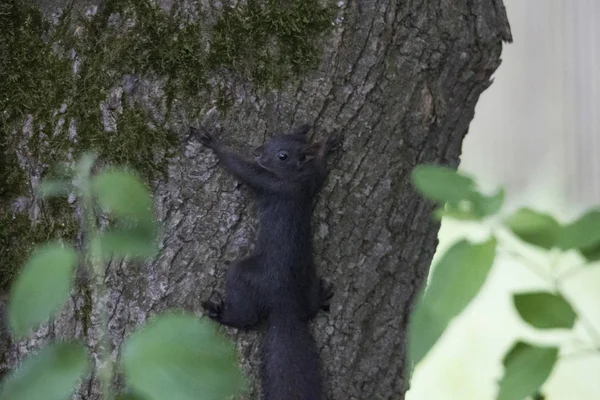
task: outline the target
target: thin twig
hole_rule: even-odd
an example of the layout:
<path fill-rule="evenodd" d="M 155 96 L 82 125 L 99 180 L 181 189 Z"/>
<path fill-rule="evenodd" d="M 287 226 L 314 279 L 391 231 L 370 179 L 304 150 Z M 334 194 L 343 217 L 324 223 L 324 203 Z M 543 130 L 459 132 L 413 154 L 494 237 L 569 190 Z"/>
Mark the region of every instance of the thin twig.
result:
<path fill-rule="evenodd" d="M 547 282 L 552 280 L 552 276 L 547 272 L 543 266 L 536 262 L 528 258 L 520 253 L 510 249 L 503 247 L 502 249 L 505 253 L 514 258 L 521 260 L 523 265 L 543 280 Z"/>
<path fill-rule="evenodd" d="M 585 349 L 576 351 L 566 354 L 560 356 L 561 361 L 562 360 L 571 360 L 575 358 L 579 358 L 585 356 L 600 356 L 600 349 L 596 348 L 587 348 L 589 349 Z"/>
<path fill-rule="evenodd" d="M 579 319 L 590 337 L 594 342 L 594 344 L 596 348 L 600 348 L 600 330 L 599 332 L 593 324 L 592 324 L 590 320 L 579 314 L 578 315 Z"/>
<path fill-rule="evenodd" d="M 559 253 L 555 251 L 557 249 L 553 249 L 552 251 L 551 249 L 550 260 L 550 264 L 549 268 L 551 277 L 552 277 L 553 285 L 558 290 L 559 280 L 556 273 L 559 259 L 560 259 L 560 253 Z"/>
<path fill-rule="evenodd" d="M 101 330 L 99 340 L 99 360 L 98 375 L 100 379 L 101 389 L 101 395 L 103 400 L 112 400 L 114 396 L 112 394 L 112 379 L 113 365 L 110 350 L 109 321 L 105 278 L 106 270 L 102 259 L 98 258 L 99 254 L 99 249 L 92 249 L 93 244 L 99 235 L 97 224 L 94 211 L 94 202 L 91 187 L 91 181 L 89 171 L 79 171 L 81 175 L 80 180 L 82 187 L 82 191 L 84 222 L 87 233 L 86 250 L 87 248 L 87 260 L 92 267 L 93 281 L 93 287 L 97 297 L 100 323 Z"/>
<path fill-rule="evenodd" d="M 562 281 L 569 279 L 573 277 L 586 270 L 587 263 L 583 263 L 578 265 L 570 267 L 562 274 L 557 277 L 557 280 Z"/>

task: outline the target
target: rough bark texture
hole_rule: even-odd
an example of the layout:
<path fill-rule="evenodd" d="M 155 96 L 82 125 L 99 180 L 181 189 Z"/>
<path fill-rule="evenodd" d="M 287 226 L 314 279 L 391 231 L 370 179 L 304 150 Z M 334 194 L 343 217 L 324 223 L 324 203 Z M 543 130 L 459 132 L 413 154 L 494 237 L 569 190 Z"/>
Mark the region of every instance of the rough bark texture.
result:
<path fill-rule="evenodd" d="M 123 90 L 149 111 L 155 120 L 162 120 L 181 143 L 168 161 L 167 177 L 154 181 L 157 211 L 164 226 L 164 239 L 158 260 L 141 266 L 113 262 L 109 267 L 110 307 L 110 331 L 117 350 L 125 336 L 150 316 L 169 308 L 183 308 L 201 314 L 200 302 L 222 283 L 227 261 L 248 254 L 256 231 L 255 208 L 247 191 L 217 167 L 215 157 L 195 140 L 186 139 L 187 126 L 201 124 L 219 126 L 222 138 L 249 149 L 261 143 L 266 136 L 305 123 L 314 124 L 316 137 L 338 129 L 345 135 L 343 151 L 331 157 L 329 180 L 317 203 L 314 218 L 314 237 L 319 273 L 335 282 L 335 293 L 330 314 L 321 314 L 313 325 L 324 363 L 327 399 L 403 399 L 406 388 L 405 333 L 412 301 L 425 279 L 436 246 L 438 225 L 430 220 L 431 206 L 417 196 L 410 186 L 410 171 L 417 163 L 432 162 L 457 166 L 462 144 L 480 94 L 490 85 L 490 76 L 499 65 L 502 43 L 511 37 L 502 0 L 433 0 L 429 1 L 353 0 L 340 2 L 335 27 L 323 36 L 320 66 L 288 81 L 279 90 L 266 89 L 222 71 L 213 73 L 226 78 L 235 99 L 226 112 L 215 111 L 211 92 L 201 93 L 192 113 L 181 99 L 165 120 L 164 95 L 160 79 L 141 78 L 132 89 L 126 78 L 114 91 L 118 103 Z M 96 348 L 96 313 L 93 307 L 86 322 L 86 290 L 72 294 L 70 303 L 55 321 L 40 330 L 32 340 L 11 343 L 2 331 L 0 370 L 13 367 L 29 351 L 50 339 L 77 336 Z M 258 346 L 256 334 L 228 332 L 238 345 L 246 371 L 255 378 Z M 211 2 L 183 3 L 183 9 L 202 10 L 202 18 L 214 22 L 224 5 Z M 83 385 L 77 399 L 97 399 L 95 385 Z M 48 16 L 65 4 L 39 1 Z M 248 399 L 257 399 L 258 383 L 255 379 Z M 159 0 L 165 10 L 180 0 Z"/>

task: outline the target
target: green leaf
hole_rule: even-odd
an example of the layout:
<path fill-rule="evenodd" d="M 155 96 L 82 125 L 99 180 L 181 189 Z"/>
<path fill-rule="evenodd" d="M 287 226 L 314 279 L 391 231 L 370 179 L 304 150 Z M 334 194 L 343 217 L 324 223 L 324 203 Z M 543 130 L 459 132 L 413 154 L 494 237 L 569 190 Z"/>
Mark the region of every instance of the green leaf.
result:
<path fill-rule="evenodd" d="M 34 251 L 12 287 L 11 301 L 9 307 L 9 322 L 15 334 L 20 337 L 26 335 L 29 330 L 36 327 L 55 313 L 67 300 L 73 278 L 73 273 L 77 260 L 77 255 L 73 247 L 65 247 L 57 243 L 50 243 L 40 247 Z"/>
<path fill-rule="evenodd" d="M 495 214 L 500 210 L 502 206 L 504 201 L 505 193 L 504 189 L 500 189 L 496 194 L 490 196 L 486 196 L 479 193 L 474 193 L 471 197 L 474 207 L 474 208 L 479 216 L 483 217 Z"/>
<path fill-rule="evenodd" d="M 409 348 L 409 359 L 411 364 L 415 366 L 423 359 L 441 336 L 449 323 L 453 317 L 442 315 L 443 311 L 435 310 L 427 301 L 423 293 L 415 302 L 415 307 L 412 313 L 408 332 Z"/>
<path fill-rule="evenodd" d="M 587 213 L 574 222 L 564 227 L 558 241 L 558 247 L 565 250 L 570 249 L 584 249 L 584 251 L 589 251 L 600 246 L 600 210 L 594 210 Z"/>
<path fill-rule="evenodd" d="M 409 327 L 409 348 L 410 358 L 416 365 L 430 350 L 441 336 L 452 319 L 461 313 L 464 309 L 477 294 L 484 283 L 491 268 L 495 257 L 496 241 L 492 236 L 488 241 L 478 244 L 473 244 L 465 240 L 460 241 L 453 246 L 444 254 L 435 267 L 428 287 L 425 293 L 416 303 Z"/>
<path fill-rule="evenodd" d="M 569 329 L 573 327 L 577 315 L 568 302 L 561 296 L 556 294 L 544 292 L 527 293 L 515 294 L 513 298 L 515 306 L 522 319 L 531 325 L 539 329 L 549 329 L 560 328 Z"/>
<path fill-rule="evenodd" d="M 89 370 L 89 361 L 85 347 L 79 344 L 59 342 L 50 345 L 40 351 L 36 354 L 28 357 L 19 368 L 8 377 L 0 390 L 0 400 L 65 400 L 73 393 L 79 381 Z"/>
<path fill-rule="evenodd" d="M 524 399 L 536 393 L 550 375 L 557 360 L 558 356 L 558 348 L 554 347 L 538 347 L 522 342 L 517 342 L 506 355 L 503 361 L 505 371 L 502 379 L 499 384 L 499 389 L 498 400 L 511 400 Z"/>
<path fill-rule="evenodd" d="M 474 212 L 471 202 L 463 201 L 462 202 L 456 203 L 447 202 L 444 207 L 437 208 L 434 212 L 434 217 L 438 219 L 449 218 L 464 221 L 474 221 L 482 219 L 479 215 Z"/>
<path fill-rule="evenodd" d="M 543 214 L 527 208 L 522 208 L 505 220 L 505 224 L 514 234 L 527 243 L 541 247 L 546 249 L 550 249 L 556 245 L 558 237 L 561 231 L 561 227 L 557 221 L 551 216 L 547 214 Z"/>
<path fill-rule="evenodd" d="M 470 178 L 462 175 L 452 169 L 445 167 L 433 165 L 419 165 L 412 171 L 412 181 L 417 190 L 425 197 L 439 203 L 450 202 L 457 202 L 468 199 L 473 192 L 474 183 Z"/>
<path fill-rule="evenodd" d="M 580 249 L 581 254 L 585 257 L 588 262 L 593 262 L 600 261 L 600 245 L 597 246 L 588 248 Z"/>
<path fill-rule="evenodd" d="M 139 395 L 139 394 L 131 392 L 125 392 L 127 393 L 122 393 L 117 396 L 117 400 L 146 400 L 146 398 Z"/>
<path fill-rule="evenodd" d="M 75 166 L 76 175 L 77 175 L 79 179 L 87 180 L 87 179 L 91 173 L 92 168 L 97 158 L 97 154 L 92 152 L 84 153 L 77 162 Z"/>
<path fill-rule="evenodd" d="M 143 221 L 149 221 L 153 220 L 152 211 L 152 201 L 148 190 L 139 180 L 135 175 L 124 170 L 113 169 L 102 173 L 95 177 L 93 181 L 93 188 L 94 194 L 103 208 L 118 217 Z"/>
<path fill-rule="evenodd" d="M 43 180 L 37 188 L 37 193 L 42 197 L 52 197 L 65 196 L 69 194 L 71 190 L 71 186 L 69 182 L 61 180 Z"/>
<path fill-rule="evenodd" d="M 105 232 L 95 239 L 92 245 L 95 255 L 105 260 L 114 257 L 126 257 L 144 259 L 155 257 L 158 251 L 156 235 L 156 230 L 149 227 L 143 228 L 137 227 L 128 229 L 123 228 L 119 228 Z"/>
<path fill-rule="evenodd" d="M 128 385 L 149 400 L 190 400 L 194 399 L 213 400 L 222 400 L 239 393 L 243 387 L 243 379 L 239 369 L 233 345 L 217 334 L 214 324 L 204 319 L 200 320 L 192 315 L 168 314 L 156 318 L 130 337 L 124 346 L 123 365 Z"/>

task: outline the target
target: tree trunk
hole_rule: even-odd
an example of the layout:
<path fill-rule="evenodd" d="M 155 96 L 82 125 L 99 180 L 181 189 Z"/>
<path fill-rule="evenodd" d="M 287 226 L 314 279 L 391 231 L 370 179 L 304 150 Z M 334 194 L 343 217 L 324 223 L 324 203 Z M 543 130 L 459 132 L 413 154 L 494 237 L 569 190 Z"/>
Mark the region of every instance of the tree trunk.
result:
<path fill-rule="evenodd" d="M 217 127 L 222 138 L 248 150 L 275 132 L 284 132 L 305 122 L 313 125 L 316 138 L 336 130 L 344 134 L 343 150 L 332 156 L 328 181 L 318 200 L 313 220 L 316 260 L 320 274 L 334 282 L 335 292 L 330 313 L 321 313 L 313 325 L 322 356 L 328 399 L 403 399 L 406 388 L 405 333 L 413 299 L 424 282 L 437 242 L 438 224 L 430 220 L 431 205 L 417 196 L 411 187 L 410 172 L 416 164 L 428 162 L 457 166 L 463 141 L 480 95 L 491 83 L 490 77 L 500 63 L 502 42 L 512 40 L 502 0 L 439 0 L 435 1 L 349 0 L 334 4 L 330 28 L 320 30 L 316 36 L 278 51 L 292 51 L 314 43 L 318 51 L 314 69 L 306 49 L 307 61 L 292 59 L 289 73 L 270 72 L 259 57 L 231 58 L 232 66 L 214 63 L 197 75 L 207 83 L 192 94 L 185 92 L 186 87 L 167 84 L 172 77 L 158 69 L 146 72 L 143 67 L 127 72 L 114 67 L 117 78 L 101 100 L 99 121 L 106 136 L 121 129 L 118 119 L 129 107 L 143 110 L 153 129 L 165 129 L 178 141 L 168 159 L 164 175 L 149 176 L 155 190 L 155 203 L 165 231 L 158 259 L 147 264 L 110 263 L 108 276 L 111 337 L 117 350 L 127 335 L 150 316 L 170 308 L 183 308 L 201 315 L 201 301 L 222 284 L 227 262 L 249 254 L 256 230 L 255 207 L 248 191 L 217 166 L 216 158 L 193 138 L 187 138 L 187 126 Z M 0 371 L 12 368 L 29 351 L 51 339 L 75 336 L 87 342 L 91 349 L 97 348 L 97 320 L 87 281 L 83 277 L 66 308 L 55 321 L 39 330 L 32 340 L 11 343 L 4 329 L 0 349 Z M 28 210 L 34 220 L 37 203 L 30 190 L 46 167 L 27 143 L 20 139 L 7 141 L 7 154 L 17 155 L 20 168 L 27 173 L 29 185 L 0 205 L 0 212 Z M 214 1 L 159 0 L 164 15 L 177 7 L 177 13 L 203 22 L 203 41 L 209 40 L 228 6 Z M 226 331 L 237 342 L 245 370 L 253 380 L 247 399 L 258 399 L 257 334 Z M 13 131 L 17 138 L 37 135 L 36 112 L 29 110 Z M 47 17 L 56 12 L 62 1 L 37 1 Z M 95 385 L 83 385 L 77 398 L 98 399 Z M 75 131 L 82 125 L 75 115 L 62 123 Z M 189 87 L 185 71 L 173 64 L 179 78 Z M 271 2 L 268 7 L 292 7 L 296 2 Z M 64 101 L 70 105 L 79 92 L 66 92 Z M 86 58 L 71 57 L 85 69 Z M 68 41 L 61 42 L 69 63 Z M 17 209 L 15 198 L 29 206 Z M 132 18 L 139 25 L 143 15 Z"/>

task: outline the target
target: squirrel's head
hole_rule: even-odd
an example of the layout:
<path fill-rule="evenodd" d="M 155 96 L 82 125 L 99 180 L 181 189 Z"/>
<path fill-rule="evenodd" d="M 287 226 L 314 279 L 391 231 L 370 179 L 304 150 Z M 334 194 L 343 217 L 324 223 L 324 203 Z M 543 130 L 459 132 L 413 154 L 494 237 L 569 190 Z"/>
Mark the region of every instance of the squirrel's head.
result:
<path fill-rule="evenodd" d="M 287 176 L 305 170 L 310 163 L 319 153 L 320 143 L 309 144 L 307 140 L 306 134 L 311 128 L 307 125 L 303 125 L 290 134 L 281 135 L 277 135 L 269 139 L 261 146 L 255 149 L 254 154 L 256 158 L 256 162 L 262 167 L 275 173 L 282 176 Z"/>

